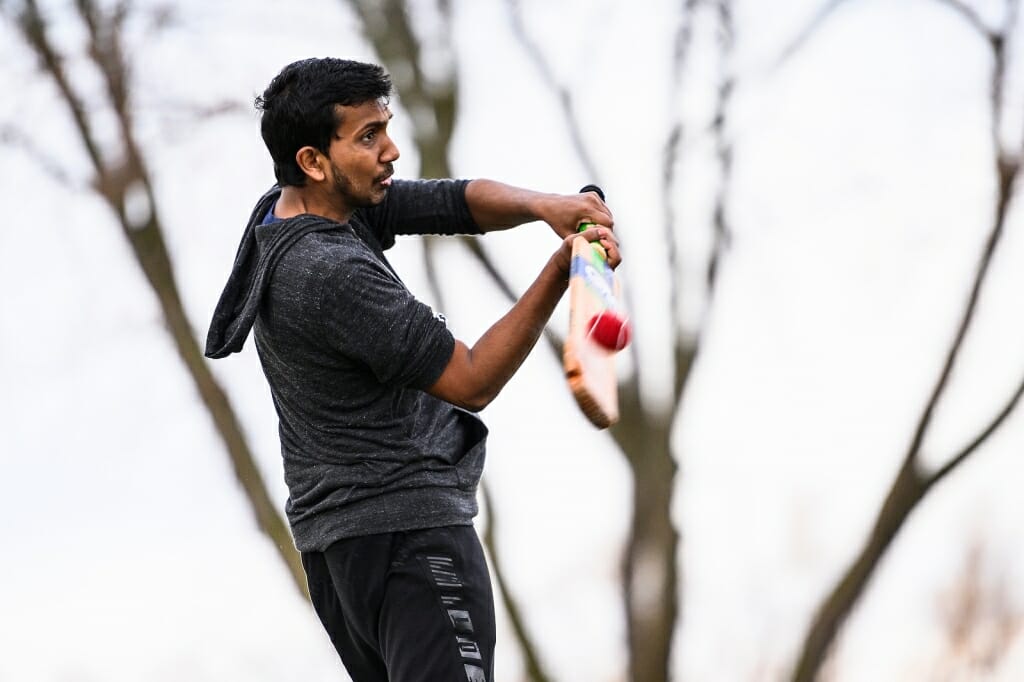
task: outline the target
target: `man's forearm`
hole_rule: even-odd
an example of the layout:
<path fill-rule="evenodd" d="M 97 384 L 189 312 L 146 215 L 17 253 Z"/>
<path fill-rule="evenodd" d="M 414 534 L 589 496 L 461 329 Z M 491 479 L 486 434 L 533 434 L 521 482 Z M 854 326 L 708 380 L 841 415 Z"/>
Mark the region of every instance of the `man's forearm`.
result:
<path fill-rule="evenodd" d="M 538 277 L 508 312 L 487 330 L 471 348 L 458 341 L 448 368 L 439 380 L 428 392 L 467 409 L 478 411 L 494 399 L 519 368 L 537 342 L 560 299 L 567 289 L 567 273 L 553 261 L 549 261 Z"/>
<path fill-rule="evenodd" d="M 549 264 L 509 311 L 484 333 L 469 352 L 471 363 L 480 382 L 480 395 L 485 403 L 493 399 L 515 373 L 536 344 L 560 299 L 567 289 L 567 276 L 555 267 Z"/>
<path fill-rule="evenodd" d="M 561 239 L 573 233 L 581 222 L 591 222 L 609 227 L 613 227 L 613 219 L 606 205 L 596 194 L 589 192 L 581 194 L 555 194 L 532 191 L 485 179 L 474 179 L 466 186 L 465 197 L 472 217 L 483 232 L 502 230 L 537 220 L 546 222 Z"/>
<path fill-rule="evenodd" d="M 434 396 L 471 410 L 480 410 L 493 400 L 517 370 L 537 342 L 547 322 L 568 286 L 569 273 L 571 268 L 573 243 L 580 238 L 601 245 L 607 255 L 608 262 L 614 269 L 621 261 L 616 238 L 608 228 L 599 227 L 563 239 L 561 247 L 549 260 L 533 283 L 505 316 L 500 319 L 470 348 L 460 341 L 456 341 L 454 352 L 441 376 L 427 391 Z"/>
<path fill-rule="evenodd" d="M 471 214 L 478 225 L 485 232 L 505 229 L 542 219 L 537 204 L 550 195 L 515 187 L 491 180 L 483 179 L 474 179 L 466 186 L 466 200 Z"/>

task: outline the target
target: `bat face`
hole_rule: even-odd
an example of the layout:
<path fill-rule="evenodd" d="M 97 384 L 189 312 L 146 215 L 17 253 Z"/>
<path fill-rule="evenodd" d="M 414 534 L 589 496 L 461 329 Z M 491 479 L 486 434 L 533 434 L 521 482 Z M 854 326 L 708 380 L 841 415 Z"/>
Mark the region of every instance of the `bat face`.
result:
<path fill-rule="evenodd" d="M 569 333 L 565 344 L 563 362 L 570 388 L 584 414 L 597 428 L 606 428 L 618 421 L 617 381 L 614 358 L 623 328 L 629 330 L 617 305 L 618 285 L 614 272 L 607 263 L 600 249 L 581 237 L 574 241 L 569 281 L 570 311 Z M 616 319 L 622 322 L 616 340 L 609 345 L 609 341 L 614 332 L 608 329 L 608 320 L 614 328 Z"/>
<path fill-rule="evenodd" d="M 600 247 L 588 242 L 586 246 L 577 249 L 574 243 L 573 256 L 571 263 L 570 278 L 579 277 L 590 294 L 598 299 L 599 306 L 605 309 L 614 309 L 616 306 L 614 273 L 607 263 Z"/>

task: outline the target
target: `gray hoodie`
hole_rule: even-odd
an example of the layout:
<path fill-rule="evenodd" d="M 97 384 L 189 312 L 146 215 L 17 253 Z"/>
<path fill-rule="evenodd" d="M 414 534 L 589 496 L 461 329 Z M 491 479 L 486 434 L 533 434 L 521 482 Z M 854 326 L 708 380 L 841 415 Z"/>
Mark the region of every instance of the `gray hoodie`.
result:
<path fill-rule="evenodd" d="M 213 317 L 205 349 L 208 357 L 222 357 L 240 350 L 251 328 L 277 412 L 285 476 L 289 494 L 286 510 L 299 551 L 322 550 L 340 538 L 449 525 L 469 525 L 477 512 L 475 493 L 483 465 L 487 429 L 476 416 L 423 392 L 439 378 L 454 351 L 454 340 L 443 320 L 408 291 L 384 256 L 397 234 L 463 234 L 480 232 L 465 203 L 465 181 L 439 181 L 395 181 L 383 203 L 371 209 L 359 209 L 345 225 L 310 214 L 262 225 L 281 191 L 276 187 L 260 199 L 246 228 L 233 269 Z"/>

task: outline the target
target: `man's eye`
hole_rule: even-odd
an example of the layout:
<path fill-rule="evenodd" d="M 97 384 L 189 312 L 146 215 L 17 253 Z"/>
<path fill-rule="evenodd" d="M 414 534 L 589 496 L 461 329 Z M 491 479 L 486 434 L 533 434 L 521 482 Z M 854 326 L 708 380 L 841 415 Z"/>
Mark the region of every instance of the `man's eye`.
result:
<path fill-rule="evenodd" d="M 363 135 L 363 140 L 367 142 L 371 142 L 376 136 L 376 131 L 370 131 Z"/>

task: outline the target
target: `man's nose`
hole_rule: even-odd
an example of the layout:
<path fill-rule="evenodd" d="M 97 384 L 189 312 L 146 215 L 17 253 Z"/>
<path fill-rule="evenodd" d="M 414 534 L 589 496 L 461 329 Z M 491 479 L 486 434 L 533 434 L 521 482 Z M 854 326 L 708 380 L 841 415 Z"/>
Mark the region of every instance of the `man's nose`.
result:
<path fill-rule="evenodd" d="M 387 138 L 387 143 L 381 155 L 381 161 L 385 163 L 392 163 L 400 157 L 400 153 L 398 147 L 390 137 Z"/>

